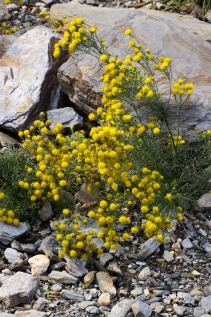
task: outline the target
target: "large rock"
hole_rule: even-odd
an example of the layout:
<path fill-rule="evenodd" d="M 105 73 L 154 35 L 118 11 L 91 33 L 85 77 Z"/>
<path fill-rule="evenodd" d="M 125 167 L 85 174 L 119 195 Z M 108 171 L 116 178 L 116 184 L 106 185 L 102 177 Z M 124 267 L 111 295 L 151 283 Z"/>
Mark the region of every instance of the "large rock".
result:
<path fill-rule="evenodd" d="M 195 85 L 194 94 L 191 98 L 191 101 L 183 114 L 183 121 L 184 125 L 188 130 L 197 127 L 201 130 L 210 129 L 211 123 L 210 111 L 211 107 L 211 88 L 209 84 L 211 81 L 211 45 L 207 42 L 192 34 L 168 20 L 146 14 L 145 11 L 141 11 L 129 10 L 127 14 L 117 22 L 113 28 L 108 29 L 99 32 L 99 37 L 104 38 L 112 55 L 118 54 L 121 58 L 132 52 L 128 45 L 129 38 L 123 34 L 125 30 L 128 26 L 144 48 L 150 47 L 156 58 L 161 55 L 173 58 L 172 59 L 173 80 L 177 80 L 180 76 L 187 82 L 193 82 Z M 103 68 L 101 63 L 96 63 L 96 59 L 87 55 L 79 54 L 77 59 L 73 56 L 59 69 L 58 76 L 62 89 L 79 108 L 87 113 L 101 105 L 101 84 L 99 78 L 103 73 Z M 163 78 L 159 78 L 159 85 L 162 89 L 162 94 L 167 92 Z M 207 28 L 211 31 L 211 26 L 207 23 Z"/>
<path fill-rule="evenodd" d="M 0 126 L 8 130 L 13 130 L 17 131 L 25 128 L 32 123 L 40 111 L 46 111 L 51 109 L 55 109 L 58 105 L 60 96 L 60 90 L 57 79 L 57 71 L 60 66 L 66 59 L 65 55 L 59 59 L 54 59 L 52 56 L 54 45 L 59 38 L 58 34 L 46 27 L 42 26 L 37 26 L 18 38 L 0 60 L 0 102 L 1 106 L 0 121 Z"/>
<path fill-rule="evenodd" d="M 50 128 L 54 128 L 58 122 L 63 124 L 63 128 L 67 128 L 69 129 L 71 127 L 77 128 L 81 128 L 83 125 L 83 118 L 76 113 L 72 108 L 66 107 L 64 108 L 56 109 L 48 111 L 47 112 L 47 118 L 51 120 L 52 124 L 51 122 Z"/>
<path fill-rule="evenodd" d="M 29 304 L 32 300 L 33 299 L 37 289 L 39 286 L 39 280 L 26 273 L 21 272 L 17 272 L 16 274 L 10 277 L 5 281 L 3 282 L 1 287 L 0 288 L 0 300 L 2 300 L 7 306 L 14 307 L 18 305 L 19 304 Z"/>
<path fill-rule="evenodd" d="M 57 4 L 53 5 L 50 10 L 50 19 L 51 27 L 54 28 L 55 26 L 55 21 L 59 21 L 63 16 L 68 22 L 73 19 L 80 16 L 84 18 L 86 22 L 92 24 L 96 24 L 99 30 L 108 29 L 108 27 L 113 27 L 116 21 L 120 19 L 124 21 L 124 17 L 126 10 L 123 8 L 119 8 L 97 7 L 82 5 L 77 0 L 73 0 L 73 1 L 65 3 Z M 183 15 L 175 13 L 163 12 L 165 11 L 152 10 L 144 7 L 139 9 L 128 9 L 132 12 L 141 12 L 152 17 L 157 17 L 172 22 L 178 26 L 181 27 L 190 33 L 194 34 L 201 38 L 206 40 L 210 38 L 211 26 L 206 23 L 199 20 L 189 15 Z M 58 28 L 58 22 L 55 29 L 59 30 L 63 28 L 61 27 Z M 126 22 L 124 27 L 128 28 L 127 27 Z"/>
<path fill-rule="evenodd" d="M 29 230 L 26 224 L 25 223 L 21 223 L 17 226 L 13 226 L 6 223 L 0 222 L 0 242 L 4 244 L 4 245 L 8 245 L 9 243 L 25 233 Z"/>
<path fill-rule="evenodd" d="M 26 29 L 23 29 L 15 33 L 11 34 L 4 34 L 0 35 L 0 57 L 2 57 L 15 41 L 16 40 L 22 35 L 26 32 Z M 0 7 L 0 17 L 1 15 L 1 5 Z"/>

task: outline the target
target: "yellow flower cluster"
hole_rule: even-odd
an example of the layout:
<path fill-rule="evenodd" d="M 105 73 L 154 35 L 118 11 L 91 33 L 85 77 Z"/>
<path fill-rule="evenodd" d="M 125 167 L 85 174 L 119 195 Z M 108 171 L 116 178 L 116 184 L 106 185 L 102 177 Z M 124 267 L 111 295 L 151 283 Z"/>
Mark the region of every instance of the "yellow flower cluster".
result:
<path fill-rule="evenodd" d="M 50 19 L 50 15 L 46 13 L 48 12 L 45 11 L 41 11 L 39 14 L 41 18 L 45 18 L 43 19 L 48 20 Z"/>
<path fill-rule="evenodd" d="M 193 94 L 193 90 L 194 86 L 192 83 L 188 83 L 184 84 L 184 80 L 181 78 L 179 78 L 177 82 L 173 84 L 172 91 L 175 96 L 177 95 L 181 96 L 185 94 L 188 96 L 191 96 Z"/>
<path fill-rule="evenodd" d="M 2 22 L 0 28 L 0 34 L 11 34 L 19 31 L 21 29 L 17 27 L 18 28 L 12 27 L 9 23 L 5 22 Z"/>

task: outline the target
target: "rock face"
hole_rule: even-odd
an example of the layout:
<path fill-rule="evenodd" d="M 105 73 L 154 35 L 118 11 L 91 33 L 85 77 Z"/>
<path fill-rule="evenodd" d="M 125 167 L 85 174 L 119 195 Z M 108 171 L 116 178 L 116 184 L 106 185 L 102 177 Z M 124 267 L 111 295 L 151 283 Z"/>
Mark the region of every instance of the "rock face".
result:
<path fill-rule="evenodd" d="M 149 46 L 156 59 L 160 55 L 172 58 L 173 81 L 181 77 L 187 82 L 193 82 L 195 85 L 194 94 L 189 105 L 183 113 L 183 122 L 186 129 L 193 129 L 197 126 L 199 131 L 210 129 L 211 123 L 210 111 L 211 99 L 211 88 L 209 84 L 211 81 L 211 45 L 207 42 L 188 32 L 170 21 L 165 20 L 158 17 L 148 15 L 140 11 L 129 10 L 128 14 L 115 23 L 115 27 L 99 32 L 99 37 L 104 38 L 112 55 L 118 54 L 121 58 L 132 52 L 128 45 L 129 38 L 124 35 L 125 30 L 128 26 L 139 41 L 145 48 Z M 71 56 L 69 60 L 60 67 L 58 74 L 58 78 L 62 89 L 79 108 L 87 113 L 101 105 L 101 84 L 99 78 L 103 72 L 103 65 L 94 58 L 86 55 L 79 54 L 77 57 Z M 163 78 L 159 78 L 159 84 L 162 89 L 162 93 L 168 92 L 163 84 Z"/>
<path fill-rule="evenodd" d="M 85 20 L 91 24 L 96 24 L 99 30 L 108 29 L 108 27 L 113 27 L 116 21 L 120 19 L 124 21 L 123 17 L 127 11 L 123 8 L 96 7 L 84 5 L 80 5 L 79 1 L 73 0 L 70 2 L 58 4 L 53 5 L 50 10 L 51 19 L 50 20 L 52 29 L 54 25 L 55 20 L 60 20 L 64 15 L 67 21 L 69 21 L 79 16 L 83 17 Z M 171 13 L 155 10 L 151 10 L 145 7 L 138 9 L 130 9 L 130 11 L 143 12 L 147 15 L 154 17 L 158 17 L 164 20 L 170 21 L 177 25 L 177 26 L 181 27 L 190 33 L 195 34 L 199 37 L 206 40 L 210 38 L 211 26 L 206 23 L 196 19 L 189 15 L 183 15 L 175 13 Z M 206 16 L 207 20 L 209 19 L 211 9 Z M 126 23 L 124 28 L 127 28 Z"/>
<path fill-rule="evenodd" d="M 25 304 L 29 304 L 33 298 L 36 291 L 39 286 L 39 280 L 35 278 L 28 274 L 21 272 L 19 272 L 14 275 L 3 282 L 1 287 L 0 288 L 0 300 L 2 300 L 7 306 L 14 307 L 19 304 L 23 303 Z"/>
<path fill-rule="evenodd" d="M 52 54 L 54 45 L 60 36 L 45 26 L 37 26 L 17 39 L 1 59 L 0 62 L 0 102 L 1 106 L 0 121 L 0 126 L 8 130 L 13 130 L 17 131 L 26 127 L 33 122 L 40 111 L 45 111 L 57 108 L 60 96 L 60 90 L 56 76 L 58 68 L 65 60 L 65 56 L 61 59 L 53 59 Z"/>

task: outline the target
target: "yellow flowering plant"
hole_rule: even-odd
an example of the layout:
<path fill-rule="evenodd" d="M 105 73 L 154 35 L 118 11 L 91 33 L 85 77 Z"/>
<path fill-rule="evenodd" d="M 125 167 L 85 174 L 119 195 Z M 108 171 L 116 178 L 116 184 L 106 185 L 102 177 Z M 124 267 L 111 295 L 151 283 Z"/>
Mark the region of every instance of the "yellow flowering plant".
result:
<path fill-rule="evenodd" d="M 51 128 L 51 122 L 44 119 L 45 113 L 40 113 L 41 119 L 34 121 L 34 125 L 18 133 L 23 142 L 18 152 L 25 158 L 24 168 L 19 166 L 16 172 L 21 169 L 16 184 L 21 192 L 26 191 L 30 206 L 40 208 L 46 200 L 50 201 L 53 207 L 60 211 L 61 215 L 54 223 L 55 235 L 60 247 L 59 258 L 67 256 L 85 259 L 94 253 L 101 254 L 106 250 L 115 250 L 119 244 L 130 240 L 131 235 L 136 235 L 144 231 L 147 237 L 156 236 L 159 242 L 163 242 L 165 229 L 171 229 L 173 217 L 182 222 L 183 217 L 182 212 L 203 193 L 211 188 L 209 182 L 211 171 L 209 167 L 211 162 L 210 151 L 211 131 L 197 132 L 189 139 L 184 136 L 182 125 L 183 109 L 193 92 L 194 84 L 184 82 L 182 77 L 172 84 L 171 61 L 169 57 L 155 57 L 148 48 L 143 48 L 133 35 L 132 30 L 126 29 L 125 35 L 131 37 L 128 44 L 132 51 L 132 55 L 128 55 L 123 59 L 111 55 L 103 40 L 98 38 L 96 27 L 89 27 L 80 17 L 70 22 L 69 28 L 64 33 L 64 39 L 59 40 L 55 45 L 53 55 L 56 59 L 67 49 L 71 54 L 77 51 L 86 53 L 98 58 L 100 67 L 104 67 L 104 72 L 101 77 L 103 94 L 100 105 L 95 113 L 90 113 L 88 119 L 95 122 L 87 137 L 83 131 L 74 132 L 71 128 L 69 134 L 65 133 L 61 122 Z M 63 199 L 63 192 L 76 193 L 84 183 L 87 190 L 94 195 L 96 201 L 86 209 L 68 205 Z M 4 205 L 7 194 L 7 187 L 0 186 L 0 204 L 7 218 L 16 218 L 16 210 Z M 157 74 L 164 76 L 169 86 L 169 95 L 165 99 L 158 91 Z M 177 105 L 177 112 L 173 114 L 169 112 L 171 101 Z M 102 247 L 97 247 L 95 238 L 101 239 Z M 37 213 L 33 208 L 33 214 Z M 18 217 L 23 216 L 17 213 Z"/>

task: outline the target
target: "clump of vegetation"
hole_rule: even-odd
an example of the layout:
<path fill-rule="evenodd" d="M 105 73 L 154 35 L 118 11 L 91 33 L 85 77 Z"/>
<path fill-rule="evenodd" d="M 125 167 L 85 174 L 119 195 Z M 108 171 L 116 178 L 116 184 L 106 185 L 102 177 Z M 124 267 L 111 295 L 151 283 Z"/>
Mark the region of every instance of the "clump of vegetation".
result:
<path fill-rule="evenodd" d="M 132 51 L 132 55 L 128 55 L 123 59 L 110 54 L 104 41 L 97 36 L 97 28 L 86 25 L 81 17 L 70 22 L 69 29 L 64 32 L 64 38 L 55 44 L 53 55 L 56 59 L 67 49 L 71 55 L 76 51 L 88 53 L 98 58 L 100 65 L 104 65 L 104 74 L 100 77 L 103 84 L 102 104 L 96 112 L 89 115 L 90 121 L 97 120 L 99 126 L 92 128 L 87 138 L 84 131 L 73 131 L 67 136 L 61 123 L 51 128 L 51 121 L 43 119 L 46 115 L 42 112 L 40 120 L 36 120 L 31 128 L 18 132 L 23 141 L 22 146 L 18 151 L 23 158 L 24 165 L 19 166 L 14 171 L 20 191 L 26 191 L 30 204 L 38 208 L 47 200 L 60 209 L 62 215 L 54 224 L 56 238 L 62 247 L 58 255 L 62 258 L 66 256 L 85 259 L 95 252 L 99 255 L 107 249 L 116 249 L 118 242 L 129 240 L 131 235 L 144 231 L 147 237 L 156 236 L 159 242 L 163 242 L 165 229 L 171 229 L 173 218 L 183 221 L 182 211 L 187 209 L 201 194 L 210 189 L 210 163 L 211 131 L 195 132 L 189 140 L 185 138 L 182 127 L 182 116 L 186 104 L 193 92 L 194 87 L 193 83 L 184 83 L 182 77 L 172 84 L 171 61 L 169 57 L 155 57 L 148 48 L 143 48 L 129 29 L 125 30 L 125 35 L 131 37 L 128 44 Z M 85 183 L 88 191 L 98 197 L 97 201 L 87 212 L 61 205 L 63 191 L 74 193 Z M 159 86 L 156 79 L 158 75 L 164 75 L 169 86 L 169 95 L 164 98 L 159 92 Z M 98 247 L 92 240 L 97 237 L 104 240 L 104 247 Z M 4 197 L 1 201 L 2 206 L 7 203 L 7 185 L 1 193 Z M 9 223 L 10 215 L 7 208 L 0 219 Z M 176 104 L 174 113 L 170 111 L 172 103 Z M 14 217 L 16 211 L 14 206 Z"/>
<path fill-rule="evenodd" d="M 20 29 L 21 28 L 15 27 L 13 26 L 12 22 L 2 22 L 0 28 L 0 34 L 11 34 L 19 31 Z"/>
<path fill-rule="evenodd" d="M 165 0 L 162 2 L 166 4 L 166 10 L 170 10 L 173 12 L 181 12 L 185 7 L 188 13 L 190 13 L 197 6 L 201 7 L 200 8 L 199 13 L 199 18 L 203 20 L 205 19 L 205 16 L 207 12 L 211 9 L 211 1 L 209 0 L 181 0 L 177 1 L 173 0 Z"/>

